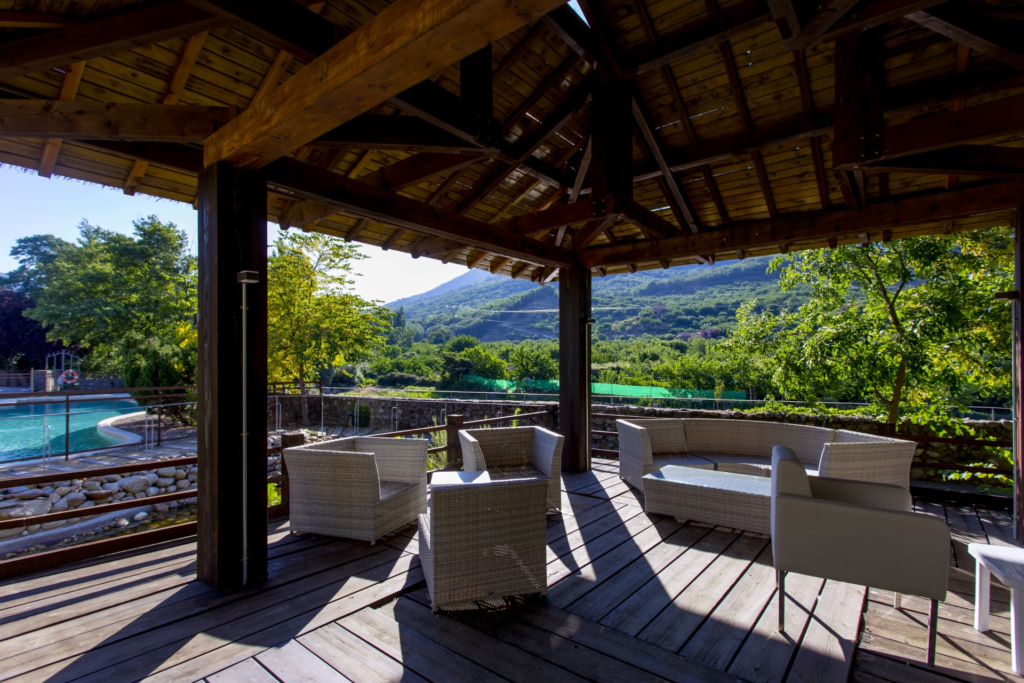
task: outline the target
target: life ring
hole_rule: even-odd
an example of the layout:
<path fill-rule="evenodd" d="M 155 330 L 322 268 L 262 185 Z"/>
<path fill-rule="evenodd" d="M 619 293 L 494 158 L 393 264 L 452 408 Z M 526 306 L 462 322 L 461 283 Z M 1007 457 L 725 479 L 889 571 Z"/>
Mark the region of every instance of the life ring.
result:
<path fill-rule="evenodd" d="M 69 385 L 77 383 L 79 377 L 78 373 L 74 370 L 66 370 L 60 375 L 59 380 L 62 384 Z"/>

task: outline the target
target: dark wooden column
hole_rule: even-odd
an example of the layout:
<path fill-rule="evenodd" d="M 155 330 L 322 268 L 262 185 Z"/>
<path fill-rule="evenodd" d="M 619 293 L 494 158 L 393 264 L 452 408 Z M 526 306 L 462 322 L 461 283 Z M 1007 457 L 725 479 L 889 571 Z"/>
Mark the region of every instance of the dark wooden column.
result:
<path fill-rule="evenodd" d="M 203 170 L 199 177 L 198 268 L 199 272 L 198 443 L 199 472 L 198 501 L 198 577 L 217 591 L 242 587 L 244 572 L 250 585 L 264 581 L 267 571 L 267 422 L 266 411 L 267 355 L 267 262 L 266 181 L 262 172 L 240 169 L 222 161 Z M 258 283 L 248 285 L 247 337 L 248 367 L 243 367 L 242 285 L 238 282 L 240 271 L 256 271 Z M 247 392 L 248 435 L 243 436 L 243 373 L 247 374 Z M 243 529 L 247 529 L 247 572 L 243 568 Z M 246 441 L 247 467 L 243 469 L 243 437 Z"/>
<path fill-rule="evenodd" d="M 594 91 L 591 109 L 593 139 L 592 156 L 590 171 L 592 191 L 594 200 L 612 194 L 619 202 L 628 202 L 633 200 L 632 152 L 633 146 L 632 92 L 628 81 L 610 80 L 599 84 Z"/>
<path fill-rule="evenodd" d="M 1019 542 L 1024 540 L 1024 459 L 1022 451 L 1024 444 L 1024 388 L 1024 327 L 1022 327 L 1022 310 L 1021 293 L 1024 289 L 1024 210 L 1024 205 L 1018 206 L 1014 222 L 1015 246 L 1015 261 L 1014 288 L 1018 296 L 1012 303 L 1012 392 L 1014 483 L 1014 536 Z"/>
<path fill-rule="evenodd" d="M 591 451 L 590 416 L 590 362 L 591 274 L 589 269 L 580 265 L 559 270 L 559 364 L 560 391 L 559 400 L 559 431 L 565 438 L 562 459 L 563 470 L 577 472 L 589 472 Z"/>

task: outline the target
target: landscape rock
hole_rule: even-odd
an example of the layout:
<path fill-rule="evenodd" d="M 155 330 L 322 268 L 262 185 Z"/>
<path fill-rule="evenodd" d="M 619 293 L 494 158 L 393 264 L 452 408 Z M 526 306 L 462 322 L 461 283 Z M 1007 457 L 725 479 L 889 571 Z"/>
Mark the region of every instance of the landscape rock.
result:
<path fill-rule="evenodd" d="M 133 494 L 144 490 L 150 486 L 150 480 L 145 476 L 134 476 L 121 479 L 118 483 L 121 490 Z"/>
<path fill-rule="evenodd" d="M 74 508 L 81 506 L 87 501 L 86 495 L 80 491 L 70 493 L 63 498 L 67 501 L 69 507 Z"/>
<path fill-rule="evenodd" d="M 91 500 L 104 500 L 112 496 L 113 492 L 108 490 L 104 490 L 100 490 L 92 491 L 88 491 L 84 494 Z"/>
<path fill-rule="evenodd" d="M 157 475 L 162 478 L 173 478 L 176 468 L 172 467 L 164 467 L 156 470 Z"/>
<path fill-rule="evenodd" d="M 52 505 L 48 500 L 27 500 L 10 506 L 7 501 L 0 503 L 0 520 L 5 520 L 42 515 L 47 513 L 52 509 Z"/>
<path fill-rule="evenodd" d="M 166 487 L 174 484 L 176 480 L 172 477 L 162 477 L 158 478 L 154 485 L 158 487 Z"/>
<path fill-rule="evenodd" d="M 25 491 L 21 492 L 16 495 L 17 499 L 24 500 L 29 500 L 37 498 L 46 495 L 41 489 L 30 489 Z"/>

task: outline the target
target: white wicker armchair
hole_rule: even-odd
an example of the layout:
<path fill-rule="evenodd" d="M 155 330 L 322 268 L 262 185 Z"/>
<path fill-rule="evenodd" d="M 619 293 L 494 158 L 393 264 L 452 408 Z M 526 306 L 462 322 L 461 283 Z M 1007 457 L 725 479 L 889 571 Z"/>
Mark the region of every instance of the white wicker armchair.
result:
<path fill-rule="evenodd" d="M 512 596 L 547 592 L 546 545 L 546 482 L 540 479 L 492 481 L 486 473 L 480 473 L 480 481 L 443 485 L 431 484 L 430 512 L 419 516 L 419 554 L 433 609 L 473 607 L 470 603 Z"/>
<path fill-rule="evenodd" d="M 403 526 L 415 522 L 417 516 L 426 510 L 428 440 L 363 437 L 353 437 L 284 449 L 284 459 L 288 471 L 290 491 L 290 523 L 292 531 L 344 537 L 373 542 Z"/>
<path fill-rule="evenodd" d="M 561 487 L 560 474 L 564 436 L 540 427 L 530 426 L 471 430 L 460 430 L 459 435 L 463 454 L 464 472 L 485 471 L 489 473 L 492 480 L 519 479 L 526 477 L 541 477 L 548 480 L 547 508 L 558 510 L 561 506 Z"/>

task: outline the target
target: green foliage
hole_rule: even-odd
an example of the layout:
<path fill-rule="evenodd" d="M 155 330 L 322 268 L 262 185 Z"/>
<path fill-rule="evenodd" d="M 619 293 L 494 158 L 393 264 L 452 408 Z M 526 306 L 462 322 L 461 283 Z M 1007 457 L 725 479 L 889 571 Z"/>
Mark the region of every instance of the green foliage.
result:
<path fill-rule="evenodd" d="M 867 398 L 889 422 L 896 422 L 907 405 L 964 405 L 971 397 L 1008 396 L 1009 316 L 993 298 L 994 292 L 1012 288 L 1012 238 L 1007 227 L 816 251 L 775 259 L 771 268 L 781 272 L 782 288 L 810 287 L 810 300 L 794 313 L 755 313 L 752 306 L 739 309 L 739 325 L 727 344 L 731 350 L 753 349 L 772 360 L 776 368 L 771 381 L 789 398 L 815 403 L 820 397 Z"/>
<path fill-rule="evenodd" d="M 131 331 L 122 341 L 119 354 L 122 360 L 121 371 L 127 387 L 153 387 L 194 385 L 196 380 L 196 349 L 189 345 L 173 344 L 157 339 L 149 339 L 137 332 Z"/>
<path fill-rule="evenodd" d="M 123 361 L 118 352 L 126 332 L 133 331 L 147 338 L 170 344 L 180 339 L 180 327 L 194 326 L 196 311 L 196 262 L 190 251 L 186 234 L 171 223 L 162 223 L 155 215 L 134 222 L 134 234 L 124 235 L 81 222 L 78 242 L 70 243 L 50 236 L 40 235 L 20 239 L 11 254 L 19 257 L 21 266 L 7 279 L 35 298 L 35 307 L 26 311 L 26 315 L 48 327 L 48 339 L 76 346 L 89 354 L 91 367 L 106 370 L 117 370 Z"/>
<path fill-rule="evenodd" d="M 319 233 L 296 233 L 283 233 L 274 244 L 274 253 L 269 257 L 268 294 L 268 330 L 269 380 L 274 381 L 315 381 L 325 369 L 348 362 L 363 360 L 384 343 L 391 319 L 390 312 L 373 302 L 367 301 L 351 291 L 354 262 L 364 258 L 356 247 Z"/>

